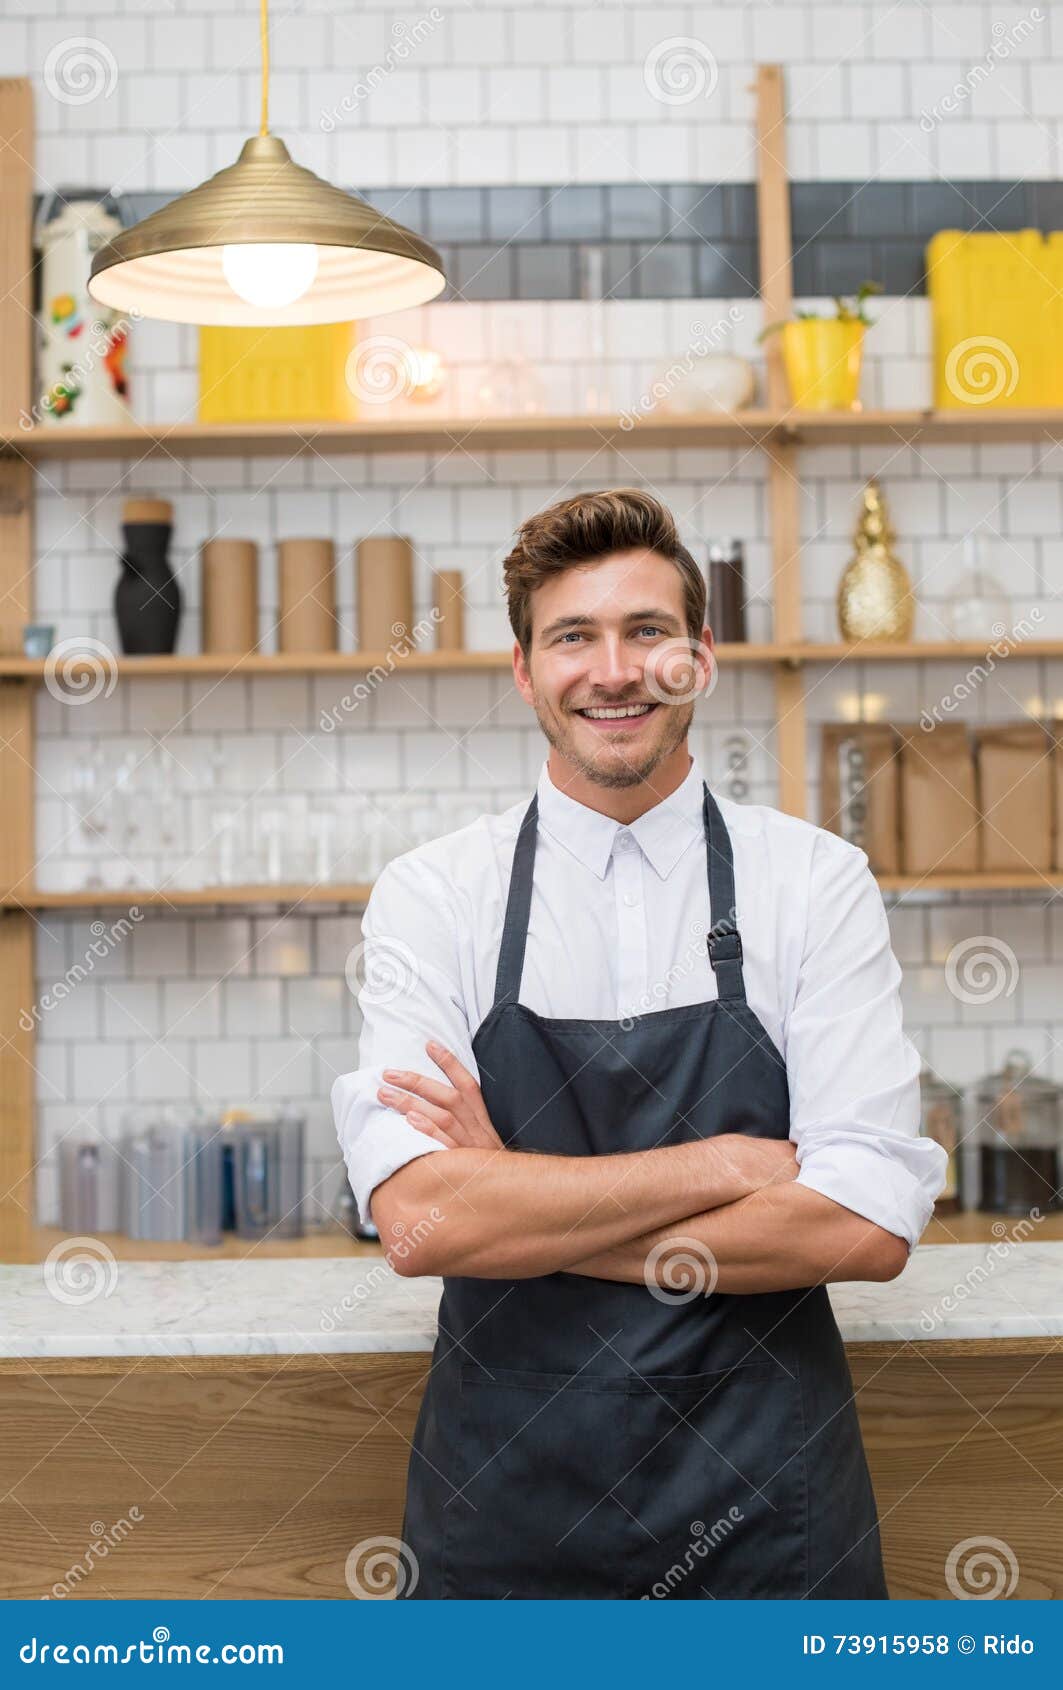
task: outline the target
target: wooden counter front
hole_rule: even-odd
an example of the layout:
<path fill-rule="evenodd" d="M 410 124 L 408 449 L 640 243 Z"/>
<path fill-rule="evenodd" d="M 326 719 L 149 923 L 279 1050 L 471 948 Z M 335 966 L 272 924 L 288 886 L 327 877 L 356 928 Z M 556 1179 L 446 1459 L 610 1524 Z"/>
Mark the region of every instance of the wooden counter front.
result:
<path fill-rule="evenodd" d="M 116 1598 L 351 1598 L 344 1574 L 349 1552 L 366 1539 L 399 1536 L 409 1447 L 429 1361 L 427 1352 L 341 1355 L 0 1359 L 0 1596 Z M 1063 1588 L 1063 1338 L 854 1343 L 847 1346 L 880 1515 L 890 1593 L 895 1598 L 949 1598 L 944 1565 L 953 1547 L 968 1537 L 999 1537 L 1010 1547 L 1018 1566 L 1014 1597 L 1061 1599 Z"/>

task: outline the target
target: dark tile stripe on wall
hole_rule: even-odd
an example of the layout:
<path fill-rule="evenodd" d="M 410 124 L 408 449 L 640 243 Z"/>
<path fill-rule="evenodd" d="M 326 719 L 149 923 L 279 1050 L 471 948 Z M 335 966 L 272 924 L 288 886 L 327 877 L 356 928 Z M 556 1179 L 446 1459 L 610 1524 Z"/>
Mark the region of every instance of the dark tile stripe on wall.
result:
<path fill-rule="evenodd" d="M 752 184 L 664 184 L 356 189 L 382 211 L 422 233 L 439 248 L 450 280 L 441 300 L 576 299 L 587 296 L 588 250 L 601 248 L 605 297 L 617 299 L 749 297 L 757 292 L 756 194 Z M 795 294 L 818 295 L 853 292 L 864 279 L 875 278 L 890 295 L 925 293 L 924 252 L 928 238 L 943 227 L 1008 231 L 1026 228 L 1063 229 L 1063 182 L 972 181 L 956 184 L 930 182 L 796 183 L 791 186 Z M 165 193 L 133 193 L 121 201 L 126 220 L 132 223 L 175 197 Z M 63 189 L 66 199 L 87 190 Z"/>

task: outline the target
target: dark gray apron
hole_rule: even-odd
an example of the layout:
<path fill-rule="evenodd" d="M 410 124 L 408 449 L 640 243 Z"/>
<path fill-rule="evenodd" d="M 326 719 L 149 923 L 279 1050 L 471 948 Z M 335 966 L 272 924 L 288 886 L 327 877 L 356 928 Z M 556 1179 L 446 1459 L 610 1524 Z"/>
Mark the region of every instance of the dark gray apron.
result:
<path fill-rule="evenodd" d="M 406 1591 L 413 1598 L 887 1598 L 876 1510 L 843 1347 L 825 1286 L 754 1295 L 691 1294 L 685 1280 L 669 1291 L 557 1272 L 521 1280 L 445 1277 L 432 1364 L 415 1432 L 402 1534 L 420 1569 Z M 712 924 L 707 943 L 719 998 L 620 1021 L 544 1018 L 519 1002 L 537 835 L 537 798 L 525 813 L 516 845 L 492 1007 L 472 1040 L 485 1106 L 502 1141 L 514 1149 L 574 1157 L 640 1151 L 730 1132 L 785 1140 L 790 1122 L 786 1065 L 745 998 L 730 837 L 707 785 L 703 805 Z M 558 968 L 582 964 L 559 955 Z"/>

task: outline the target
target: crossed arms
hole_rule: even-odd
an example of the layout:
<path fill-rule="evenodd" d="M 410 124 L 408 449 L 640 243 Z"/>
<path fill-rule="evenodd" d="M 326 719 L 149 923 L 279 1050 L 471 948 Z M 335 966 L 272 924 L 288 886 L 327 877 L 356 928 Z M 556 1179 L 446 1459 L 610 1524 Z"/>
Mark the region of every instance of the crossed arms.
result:
<path fill-rule="evenodd" d="M 388 1260 L 403 1277 L 444 1274 L 519 1279 L 560 1271 L 637 1284 L 651 1278 L 678 1290 L 668 1258 L 677 1251 L 720 1292 L 758 1293 L 844 1280 L 888 1280 L 899 1274 L 908 1259 L 907 1241 L 796 1180 L 798 1166 L 793 1143 L 730 1134 L 647 1151 L 592 1157 L 563 1157 L 510 1150 L 502 1145 L 486 1111 L 478 1084 L 451 1052 L 431 1044 L 428 1049 L 449 1083 L 405 1070 L 395 1078 L 399 1090 L 381 1089 L 380 1098 L 443 1146 L 446 1153 L 417 1157 L 381 1182 L 372 1193 L 372 1211 Z"/>

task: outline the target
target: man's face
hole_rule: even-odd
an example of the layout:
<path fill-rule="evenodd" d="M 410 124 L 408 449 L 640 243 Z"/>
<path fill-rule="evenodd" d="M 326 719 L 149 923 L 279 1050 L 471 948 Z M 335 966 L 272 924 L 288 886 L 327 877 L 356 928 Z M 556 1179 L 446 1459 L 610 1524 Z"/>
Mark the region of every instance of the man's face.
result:
<path fill-rule="evenodd" d="M 565 569 L 533 593 L 531 650 L 527 666 L 517 660 L 517 682 L 550 744 L 588 778 L 603 787 L 621 788 L 639 784 L 687 737 L 696 697 L 708 684 L 712 669 L 703 649 L 696 648 L 691 658 L 680 575 L 674 563 L 655 553 L 640 549 L 612 554 L 591 564 Z M 639 706 L 635 715 L 603 718 L 587 712 L 624 706 Z M 701 637 L 711 652 L 712 634 L 707 627 Z"/>

